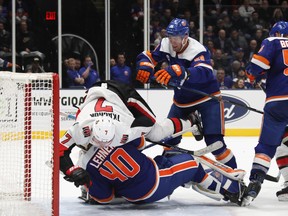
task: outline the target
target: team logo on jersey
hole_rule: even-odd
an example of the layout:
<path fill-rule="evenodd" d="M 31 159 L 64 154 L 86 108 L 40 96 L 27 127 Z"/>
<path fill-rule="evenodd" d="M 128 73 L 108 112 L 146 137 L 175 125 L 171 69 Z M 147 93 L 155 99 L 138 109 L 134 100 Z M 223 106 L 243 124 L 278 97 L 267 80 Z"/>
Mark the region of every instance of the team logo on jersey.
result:
<path fill-rule="evenodd" d="M 125 134 L 123 134 L 123 135 L 120 142 L 121 144 L 125 144 L 127 141 L 129 137 L 129 135 Z"/>
<path fill-rule="evenodd" d="M 91 134 L 91 130 L 89 126 L 86 126 L 82 128 L 83 133 L 84 137 L 89 137 Z"/>
<path fill-rule="evenodd" d="M 232 101 L 230 102 L 235 102 L 235 105 L 228 102 L 224 102 L 224 111 L 225 123 L 228 123 L 236 121 L 241 119 L 248 115 L 249 111 L 249 110 L 244 107 L 243 107 L 236 105 L 235 106 L 236 102 L 237 104 L 249 107 L 251 106 L 244 100 L 243 99 L 232 95 L 222 94 L 223 100 Z"/>

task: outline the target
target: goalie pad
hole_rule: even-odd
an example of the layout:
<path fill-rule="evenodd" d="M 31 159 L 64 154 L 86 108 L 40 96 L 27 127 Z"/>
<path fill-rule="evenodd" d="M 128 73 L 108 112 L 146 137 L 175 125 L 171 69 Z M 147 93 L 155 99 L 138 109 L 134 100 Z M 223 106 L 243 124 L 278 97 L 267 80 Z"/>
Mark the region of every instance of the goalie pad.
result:
<path fill-rule="evenodd" d="M 239 181 L 243 181 L 243 179 L 246 173 L 246 171 L 241 169 L 234 169 L 226 165 L 219 162 L 213 160 L 205 156 L 198 156 L 200 157 L 195 156 L 194 157 L 197 161 L 210 168 L 217 171 L 227 177 L 234 180 Z"/>
<path fill-rule="evenodd" d="M 231 179 L 219 172 L 215 170 L 211 169 L 208 169 L 204 171 L 206 171 L 207 175 L 201 183 L 194 184 L 192 185 L 192 189 L 208 197 L 218 201 L 222 200 L 222 199 L 227 201 L 229 200 L 233 203 L 235 203 L 239 205 L 241 204 L 241 199 L 243 195 L 245 186 L 243 182 L 241 181 Z"/>

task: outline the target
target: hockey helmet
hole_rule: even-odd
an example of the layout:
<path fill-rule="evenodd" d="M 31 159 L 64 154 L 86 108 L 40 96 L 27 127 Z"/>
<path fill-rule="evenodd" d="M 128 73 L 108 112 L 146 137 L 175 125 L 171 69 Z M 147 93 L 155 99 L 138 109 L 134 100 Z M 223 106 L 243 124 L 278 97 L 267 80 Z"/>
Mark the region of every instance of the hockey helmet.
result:
<path fill-rule="evenodd" d="M 175 18 L 170 22 L 170 23 L 166 29 L 167 35 L 170 36 L 179 36 L 184 37 L 185 35 L 189 35 L 189 28 L 188 23 L 185 19 Z"/>
<path fill-rule="evenodd" d="M 288 22 L 282 21 L 278 21 L 280 22 L 275 23 L 271 29 L 269 33 L 269 36 L 272 37 L 276 37 L 276 34 L 277 32 L 281 34 L 281 36 L 286 35 L 288 35 Z"/>
<path fill-rule="evenodd" d="M 112 142 L 115 136 L 115 126 L 111 118 L 106 116 L 97 116 L 95 120 L 92 127 L 92 135 L 91 144 L 92 144 L 98 147 L 104 147 L 109 146 Z"/>

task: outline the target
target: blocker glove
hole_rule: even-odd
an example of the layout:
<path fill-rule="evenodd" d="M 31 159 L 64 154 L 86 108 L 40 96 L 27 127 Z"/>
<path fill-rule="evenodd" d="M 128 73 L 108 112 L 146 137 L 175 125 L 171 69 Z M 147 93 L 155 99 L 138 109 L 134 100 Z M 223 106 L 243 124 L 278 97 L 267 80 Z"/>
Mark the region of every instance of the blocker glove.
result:
<path fill-rule="evenodd" d="M 151 74 L 153 74 L 154 70 L 154 65 L 149 62 L 139 62 L 137 69 L 138 73 L 137 72 L 136 80 L 137 80 L 144 84 L 145 83 L 147 83 Z"/>
<path fill-rule="evenodd" d="M 156 77 L 156 81 L 161 84 L 168 85 L 169 82 L 172 81 L 179 83 L 182 85 L 184 80 L 187 78 L 187 73 L 184 67 L 177 64 L 175 64 L 170 66 L 165 69 L 162 69 L 156 72 L 154 76 Z"/>
<path fill-rule="evenodd" d="M 77 187 L 81 186 L 79 185 L 84 185 L 88 187 L 89 188 L 92 184 L 92 180 L 91 182 L 90 177 L 87 171 L 82 168 L 78 166 L 72 166 L 71 168 L 66 171 L 66 176 L 64 176 L 64 179 L 70 182 L 74 182 L 74 185 Z"/>

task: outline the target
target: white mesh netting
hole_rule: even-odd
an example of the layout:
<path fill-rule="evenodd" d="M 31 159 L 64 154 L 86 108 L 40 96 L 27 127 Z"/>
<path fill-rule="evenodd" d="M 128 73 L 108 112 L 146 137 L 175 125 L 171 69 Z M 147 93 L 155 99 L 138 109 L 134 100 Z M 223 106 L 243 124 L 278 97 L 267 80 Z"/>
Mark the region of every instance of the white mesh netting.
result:
<path fill-rule="evenodd" d="M 55 134 L 54 130 L 55 124 L 54 113 L 58 112 L 52 104 L 58 102 L 52 98 L 56 87 L 59 92 L 59 86 L 54 86 L 53 79 L 54 75 L 52 73 L 42 74 L 20 74 L 8 72 L 0 72 L 0 216 L 54 215 L 55 202 L 52 200 L 59 198 L 53 196 L 53 187 L 57 182 L 58 175 L 53 175 L 53 169 L 55 162 L 53 158 L 54 150 L 54 142 L 53 138 Z M 46 165 L 49 160 L 50 168 Z M 59 93 L 57 99 L 59 101 Z"/>

